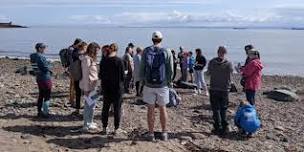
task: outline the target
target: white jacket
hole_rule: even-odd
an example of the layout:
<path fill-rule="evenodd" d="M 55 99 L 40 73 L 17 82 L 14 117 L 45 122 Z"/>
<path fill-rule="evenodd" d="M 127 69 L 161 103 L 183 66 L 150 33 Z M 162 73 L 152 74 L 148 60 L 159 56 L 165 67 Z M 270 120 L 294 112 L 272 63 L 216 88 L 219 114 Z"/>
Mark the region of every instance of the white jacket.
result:
<path fill-rule="evenodd" d="M 96 61 L 95 63 L 92 58 L 86 55 L 83 55 L 78 58 L 81 60 L 82 74 L 82 79 L 80 80 L 79 87 L 85 92 L 90 92 L 94 90 L 97 84 L 98 78 L 98 73 Z"/>

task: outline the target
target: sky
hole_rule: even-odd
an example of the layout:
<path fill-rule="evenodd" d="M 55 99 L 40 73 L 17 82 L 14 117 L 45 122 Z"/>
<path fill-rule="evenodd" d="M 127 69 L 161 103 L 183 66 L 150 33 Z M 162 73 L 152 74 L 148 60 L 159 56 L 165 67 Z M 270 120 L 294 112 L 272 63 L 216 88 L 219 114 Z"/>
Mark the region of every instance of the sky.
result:
<path fill-rule="evenodd" d="M 30 26 L 41 25 L 93 25 L 116 26 L 262 26 L 285 27 L 304 27 L 304 0 L 215 0 L 0 0 L 0 22 L 12 21 L 17 24 Z"/>

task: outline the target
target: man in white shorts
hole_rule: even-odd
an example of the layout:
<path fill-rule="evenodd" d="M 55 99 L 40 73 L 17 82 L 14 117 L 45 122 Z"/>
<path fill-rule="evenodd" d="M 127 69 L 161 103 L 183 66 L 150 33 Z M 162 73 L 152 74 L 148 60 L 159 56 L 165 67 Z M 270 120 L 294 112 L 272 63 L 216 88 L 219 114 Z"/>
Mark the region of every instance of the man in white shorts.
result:
<path fill-rule="evenodd" d="M 166 106 L 169 102 L 169 87 L 171 83 L 173 72 L 173 59 L 171 51 L 161 47 L 161 42 L 163 38 L 162 33 L 157 31 L 152 34 L 152 40 L 154 45 L 149 47 L 145 48 L 142 59 L 140 71 L 140 76 L 144 83 L 143 97 L 143 101 L 148 104 L 148 115 L 147 113 L 148 120 L 148 124 L 149 132 L 148 137 L 150 141 L 155 141 L 154 132 L 154 126 L 155 116 L 154 112 L 156 103 L 159 107 L 160 113 L 160 119 L 162 130 L 162 140 L 166 141 L 168 138 L 167 130 L 166 126 L 167 118 Z"/>

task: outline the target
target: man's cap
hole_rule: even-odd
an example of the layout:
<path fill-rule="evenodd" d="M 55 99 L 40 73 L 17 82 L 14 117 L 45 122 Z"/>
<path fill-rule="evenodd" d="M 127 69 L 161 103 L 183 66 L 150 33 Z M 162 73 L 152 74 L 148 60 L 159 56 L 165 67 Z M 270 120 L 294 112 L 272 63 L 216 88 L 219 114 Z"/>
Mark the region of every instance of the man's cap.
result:
<path fill-rule="evenodd" d="M 155 31 L 154 33 L 153 31 L 152 38 L 153 39 L 162 39 L 163 37 L 162 33 L 159 31 Z"/>

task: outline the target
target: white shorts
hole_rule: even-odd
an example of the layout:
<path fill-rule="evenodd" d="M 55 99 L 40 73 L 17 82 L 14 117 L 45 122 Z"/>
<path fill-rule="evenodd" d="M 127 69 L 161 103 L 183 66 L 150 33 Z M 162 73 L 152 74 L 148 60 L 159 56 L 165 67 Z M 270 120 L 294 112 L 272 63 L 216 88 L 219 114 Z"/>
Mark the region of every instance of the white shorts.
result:
<path fill-rule="evenodd" d="M 152 88 L 145 86 L 144 85 L 143 94 L 143 101 L 148 104 L 150 105 L 154 105 L 156 104 L 160 106 L 166 106 L 169 102 L 169 89 L 168 87 L 160 88 Z"/>

